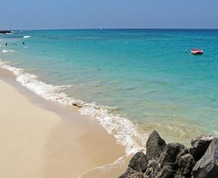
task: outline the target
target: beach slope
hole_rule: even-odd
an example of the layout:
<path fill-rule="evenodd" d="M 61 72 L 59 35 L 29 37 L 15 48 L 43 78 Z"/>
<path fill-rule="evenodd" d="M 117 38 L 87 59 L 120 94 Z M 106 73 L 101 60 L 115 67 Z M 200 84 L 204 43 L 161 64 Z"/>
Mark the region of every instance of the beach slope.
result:
<path fill-rule="evenodd" d="M 116 143 L 114 137 L 108 134 L 96 121 L 82 116 L 76 112 L 63 116 L 57 112 L 53 112 L 42 105 L 38 105 L 12 85 L 5 81 L 0 79 L 0 175 L 1 178 L 71 178 L 75 178 L 90 170 L 93 170 L 97 167 L 108 164 L 113 163 L 116 159 L 125 154 L 124 149 Z"/>

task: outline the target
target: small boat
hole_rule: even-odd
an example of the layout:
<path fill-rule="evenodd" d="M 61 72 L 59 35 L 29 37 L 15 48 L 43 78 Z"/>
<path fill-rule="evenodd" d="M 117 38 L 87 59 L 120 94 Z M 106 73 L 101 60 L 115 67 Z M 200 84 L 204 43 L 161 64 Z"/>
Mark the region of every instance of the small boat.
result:
<path fill-rule="evenodd" d="M 191 50 L 191 53 L 195 55 L 202 54 L 203 54 L 203 50 L 194 48 L 194 49 Z"/>

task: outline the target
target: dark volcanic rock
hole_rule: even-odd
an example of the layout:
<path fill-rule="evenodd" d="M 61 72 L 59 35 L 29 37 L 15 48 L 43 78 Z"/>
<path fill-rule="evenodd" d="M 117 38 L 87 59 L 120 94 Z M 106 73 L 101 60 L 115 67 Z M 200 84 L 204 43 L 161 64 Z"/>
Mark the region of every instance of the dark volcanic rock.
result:
<path fill-rule="evenodd" d="M 147 167 L 147 163 L 146 156 L 143 152 L 139 152 L 135 154 L 131 159 L 129 163 L 129 167 L 130 167 L 135 170 L 139 172 L 145 172 L 145 171 Z"/>
<path fill-rule="evenodd" d="M 218 138 L 214 138 L 208 135 L 202 135 L 191 141 L 192 148 L 188 149 L 183 145 L 179 143 L 170 143 L 166 145 L 165 141 L 162 139 L 156 131 L 153 131 L 148 140 L 146 144 L 146 156 L 143 152 L 139 152 L 134 155 L 130 161 L 128 168 L 125 173 L 118 178 L 218 178 Z M 202 158 L 197 162 L 194 160 L 200 159 L 198 158 Z"/>
<path fill-rule="evenodd" d="M 217 178 L 218 176 L 218 138 L 215 138 L 210 144 L 206 152 L 202 158 L 197 162 L 193 169 L 192 173 L 194 177 L 195 178 Z"/>
<path fill-rule="evenodd" d="M 144 178 L 143 173 L 138 172 L 134 170 L 130 167 L 128 167 L 125 173 L 118 177 L 119 178 Z"/>
<path fill-rule="evenodd" d="M 176 178 L 182 177 L 185 178 L 190 178 L 191 176 L 191 172 L 195 162 L 193 157 L 189 152 L 187 148 L 183 145 L 178 143 L 171 143 L 167 145 L 162 153 L 161 153 L 159 161 L 161 171 L 159 172 L 157 177 L 164 178 L 171 178 L 169 177 Z"/>
<path fill-rule="evenodd" d="M 190 153 L 186 147 L 185 149 L 181 150 L 182 151 L 178 154 L 177 158 L 177 162 L 176 160 L 178 167 L 177 172 L 175 177 L 183 177 L 187 178 L 191 177 L 191 173 L 193 168 L 195 164 L 195 161 L 193 157 Z"/>
<path fill-rule="evenodd" d="M 168 164 L 170 165 L 175 163 L 177 158 L 177 156 L 180 151 L 180 150 L 185 148 L 184 146 L 178 143 L 169 143 L 163 151 L 160 156 L 160 162 L 163 166 L 163 164 Z"/>
<path fill-rule="evenodd" d="M 158 157 L 159 157 L 160 153 L 162 152 L 166 145 L 166 143 L 155 130 L 154 130 L 149 137 L 147 142 L 146 145 L 146 154 L 147 160 L 151 160 L 152 158 L 155 159 Z"/>
<path fill-rule="evenodd" d="M 155 178 L 157 177 L 157 173 L 161 170 L 159 164 L 158 166 L 158 161 L 154 159 L 150 160 L 148 162 L 147 168 L 145 174 L 144 173 L 145 178 Z"/>
<path fill-rule="evenodd" d="M 195 162 L 193 157 L 189 152 L 189 151 L 184 145 L 177 143 L 171 143 L 166 145 L 164 149 L 161 153 L 159 158 L 149 160 L 147 166 L 147 168 L 145 172 L 144 177 L 155 178 L 191 178 L 191 173 L 192 169 L 194 166 Z"/>
<path fill-rule="evenodd" d="M 192 148 L 190 148 L 190 152 L 193 156 L 195 160 L 196 161 L 197 161 L 202 158 L 202 157 L 206 151 L 211 142 L 214 138 L 213 136 L 204 134 L 205 135 L 202 135 L 194 139 L 193 138 L 191 142 Z"/>
<path fill-rule="evenodd" d="M 147 163 L 146 156 L 143 152 L 139 152 L 135 154 L 131 159 L 129 163 L 128 168 L 125 173 L 120 176 L 119 178 L 144 178 L 143 173 L 143 171 L 144 173 L 147 167 Z"/>

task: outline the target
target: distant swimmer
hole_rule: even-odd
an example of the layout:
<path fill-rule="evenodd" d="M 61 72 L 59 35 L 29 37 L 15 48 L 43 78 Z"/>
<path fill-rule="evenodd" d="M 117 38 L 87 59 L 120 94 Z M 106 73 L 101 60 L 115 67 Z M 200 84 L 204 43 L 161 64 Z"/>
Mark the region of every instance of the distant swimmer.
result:
<path fill-rule="evenodd" d="M 187 53 L 187 50 L 185 50 L 185 53 Z"/>
<path fill-rule="evenodd" d="M 23 45 L 25 45 L 25 42 L 22 42 Z"/>
<path fill-rule="evenodd" d="M 5 46 L 7 46 L 9 44 L 6 42 Z"/>

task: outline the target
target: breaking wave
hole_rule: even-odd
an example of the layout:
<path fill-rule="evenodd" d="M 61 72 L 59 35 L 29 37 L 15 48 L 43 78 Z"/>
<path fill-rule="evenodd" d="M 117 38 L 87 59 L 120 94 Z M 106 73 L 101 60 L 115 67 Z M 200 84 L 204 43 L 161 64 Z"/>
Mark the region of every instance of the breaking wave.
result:
<path fill-rule="evenodd" d="M 30 36 L 23 36 L 24 39 L 32 37 Z"/>
<path fill-rule="evenodd" d="M 14 53 L 16 51 L 12 50 L 2 50 L 2 53 Z"/>
<path fill-rule="evenodd" d="M 114 108 L 106 106 L 101 106 L 94 103 L 86 103 L 83 101 L 69 96 L 63 92 L 65 89 L 71 87 L 71 85 L 67 85 L 55 86 L 40 81 L 36 75 L 28 73 L 26 73 L 23 69 L 10 66 L 7 62 L 0 60 L 0 67 L 7 70 L 13 72 L 16 77 L 16 80 L 28 89 L 47 100 L 60 103 L 66 105 L 73 105 L 78 107 L 82 115 L 88 115 L 98 120 L 102 126 L 106 129 L 108 133 L 114 135 L 118 143 L 126 147 L 126 155 L 130 154 L 138 152 L 136 151 L 144 150 L 147 138 L 147 135 L 140 131 L 139 128 L 128 119 L 113 113 Z"/>

